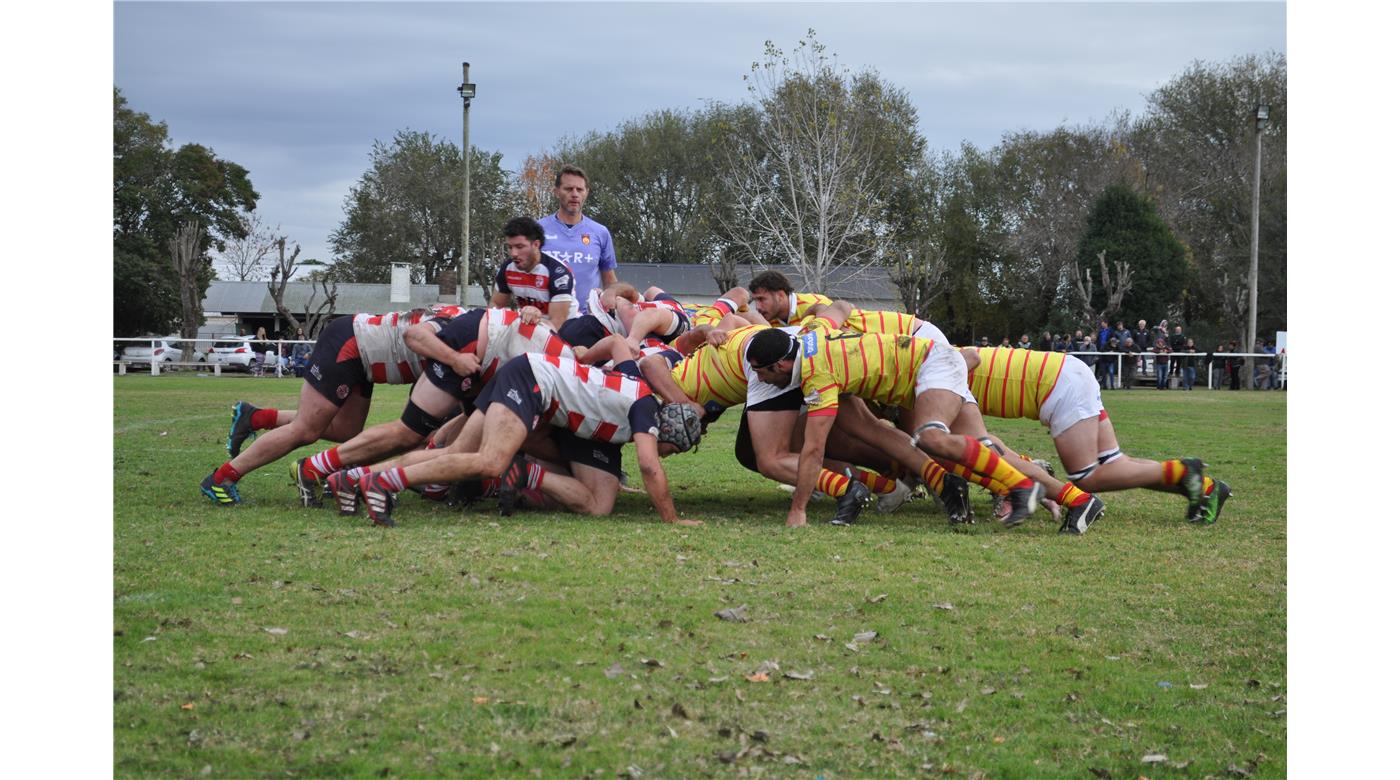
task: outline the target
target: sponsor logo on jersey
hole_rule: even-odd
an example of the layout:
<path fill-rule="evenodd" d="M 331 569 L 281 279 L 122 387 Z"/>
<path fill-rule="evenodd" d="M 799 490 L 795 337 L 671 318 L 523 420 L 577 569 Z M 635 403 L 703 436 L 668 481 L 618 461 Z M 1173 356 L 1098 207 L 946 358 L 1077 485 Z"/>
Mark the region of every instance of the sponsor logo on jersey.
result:
<path fill-rule="evenodd" d="M 562 276 L 556 278 L 553 284 L 554 288 L 558 290 L 562 290 L 568 287 L 570 281 L 569 277 L 560 275 Z"/>
<path fill-rule="evenodd" d="M 814 390 L 813 392 L 803 397 L 804 403 L 810 406 L 817 404 L 820 399 L 820 393 Z"/>
<path fill-rule="evenodd" d="M 803 349 L 804 357 L 809 358 L 814 357 L 817 353 L 817 337 L 815 333 L 807 333 L 801 338 Z"/>
<path fill-rule="evenodd" d="M 591 243 L 591 238 L 589 234 L 586 233 L 581 236 L 581 243 L 586 246 Z"/>
<path fill-rule="evenodd" d="M 512 388 L 507 392 L 506 396 L 517 405 L 521 404 L 522 400 L 516 389 Z"/>
<path fill-rule="evenodd" d="M 559 235 L 555 234 L 550 234 L 546 233 L 545 236 L 546 240 L 557 240 Z"/>

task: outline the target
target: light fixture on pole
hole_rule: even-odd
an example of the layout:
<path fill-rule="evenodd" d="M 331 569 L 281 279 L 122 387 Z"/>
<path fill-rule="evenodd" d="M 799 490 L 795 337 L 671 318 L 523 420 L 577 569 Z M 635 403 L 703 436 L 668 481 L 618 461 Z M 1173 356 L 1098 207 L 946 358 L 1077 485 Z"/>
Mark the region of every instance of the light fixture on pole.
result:
<path fill-rule="evenodd" d="M 467 304 L 466 293 L 469 277 L 468 273 L 470 200 L 470 156 L 469 133 L 469 114 L 471 101 L 476 96 L 476 85 L 469 80 L 469 63 L 462 62 L 462 81 L 457 90 L 463 101 L 463 144 L 462 148 L 463 158 L 463 220 L 461 240 L 460 260 L 458 274 L 457 296 L 459 304 L 463 306 Z"/>
<path fill-rule="evenodd" d="M 1251 248 L 1250 253 L 1250 270 L 1248 280 L 1249 310 L 1249 319 L 1245 350 L 1252 354 L 1257 337 L 1258 310 L 1257 305 L 1260 191 L 1262 160 L 1262 143 L 1263 131 L 1268 122 L 1270 109 L 1269 105 L 1258 103 L 1254 112 L 1255 125 L 1256 155 L 1253 187 Z M 1254 357 L 1246 358 L 1246 375 L 1248 388 L 1253 389 L 1255 378 Z"/>

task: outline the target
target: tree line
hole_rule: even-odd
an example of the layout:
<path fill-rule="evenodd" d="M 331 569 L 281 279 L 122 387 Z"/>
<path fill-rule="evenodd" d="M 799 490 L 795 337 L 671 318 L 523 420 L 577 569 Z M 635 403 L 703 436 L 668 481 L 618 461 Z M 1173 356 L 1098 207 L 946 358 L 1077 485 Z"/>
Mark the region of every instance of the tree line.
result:
<path fill-rule="evenodd" d="M 908 309 L 939 324 L 952 338 L 1072 330 L 1100 317 L 1184 321 L 1201 335 L 1241 337 L 1246 326 L 1256 103 L 1272 106 L 1264 130 L 1260 222 L 1260 333 L 1286 328 L 1286 62 L 1280 54 L 1250 55 L 1219 63 L 1196 62 L 1153 92 L 1140 115 L 1121 113 L 1095 123 L 1008 133 L 993 147 L 931 150 L 918 131 L 918 114 L 905 91 L 870 69 L 854 72 L 840 67 L 811 31 L 791 52 L 770 44 L 746 75 L 750 100 L 736 105 L 713 103 L 695 111 L 656 110 L 606 130 L 568 137 L 506 171 L 500 153 L 472 148 L 470 283 L 487 290 L 502 256 L 497 231 L 507 218 L 523 213 L 538 217 L 553 211 L 553 172 L 566 161 L 586 168 L 591 178 L 587 213 L 610 228 L 622 262 L 709 264 L 718 292 L 732 285 L 735 263 L 795 264 L 803 288 L 817 290 L 875 267 L 887 269 Z M 369 167 L 346 196 L 344 218 L 330 239 L 335 261 L 323 275 L 343 281 L 388 282 L 391 263 L 411 263 L 415 280 L 453 284 L 461 250 L 461 150 L 449 141 L 407 129 L 371 147 Z"/>

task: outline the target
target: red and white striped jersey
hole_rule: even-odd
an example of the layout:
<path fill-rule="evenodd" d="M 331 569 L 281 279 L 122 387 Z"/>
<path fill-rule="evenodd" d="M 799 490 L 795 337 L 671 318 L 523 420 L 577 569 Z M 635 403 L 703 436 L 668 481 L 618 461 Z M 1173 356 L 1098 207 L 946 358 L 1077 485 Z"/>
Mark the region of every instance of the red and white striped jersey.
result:
<path fill-rule="evenodd" d="M 563 355 L 567 357 L 573 355 L 569 345 L 544 323 L 526 324 L 522 322 L 517 311 L 506 309 L 489 309 L 487 316 L 487 340 L 485 352 L 481 360 L 481 382 L 489 381 L 500 366 L 511 359 L 526 354 L 542 354 L 556 357 Z"/>
<path fill-rule="evenodd" d="M 547 314 L 550 303 L 567 301 L 570 305 L 568 319 L 577 316 L 579 312 L 578 302 L 574 295 L 574 276 L 568 266 L 550 255 L 542 254 L 538 263 L 528 271 L 521 270 L 514 261 L 508 260 L 500 267 L 496 279 L 496 290 L 513 296 L 517 309 L 531 304 Z"/>
<path fill-rule="evenodd" d="M 368 375 L 374 383 L 393 384 L 413 383 L 426 367 L 426 359 L 413 352 L 405 345 L 403 337 L 408 328 L 431 319 L 440 319 L 445 322 L 466 313 L 467 309 L 453 305 L 436 305 L 429 308 L 383 314 L 355 314 L 352 321 L 355 339 L 359 354 Z"/>
<path fill-rule="evenodd" d="M 529 354 L 528 359 L 539 387 L 539 392 L 546 409 L 542 416 L 553 425 L 567 429 L 577 437 L 621 444 L 630 441 L 634 433 L 632 409 L 638 402 L 652 396 L 650 386 L 625 374 L 586 366 L 566 357 Z M 655 433 L 653 421 L 648 427 L 643 433 Z"/>

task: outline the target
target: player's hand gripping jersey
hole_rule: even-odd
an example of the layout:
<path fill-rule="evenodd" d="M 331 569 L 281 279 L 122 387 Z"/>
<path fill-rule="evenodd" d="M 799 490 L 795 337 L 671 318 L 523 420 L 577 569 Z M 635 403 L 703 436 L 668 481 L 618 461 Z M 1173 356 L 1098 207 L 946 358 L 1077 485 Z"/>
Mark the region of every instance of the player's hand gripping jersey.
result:
<path fill-rule="evenodd" d="M 389 384 L 406 384 L 414 382 L 423 372 L 427 361 L 406 346 L 403 337 L 405 332 L 415 325 L 428 320 L 438 320 L 442 325 L 468 311 L 462 307 L 445 305 L 410 311 L 384 314 L 356 314 L 353 318 L 354 343 L 367 375 L 374 383 Z"/>
<path fill-rule="evenodd" d="M 977 368 L 969 373 L 969 386 L 983 413 L 993 417 L 1040 419 L 1042 406 L 1055 388 L 1068 354 L 999 347 L 977 349 L 981 361 Z"/>

